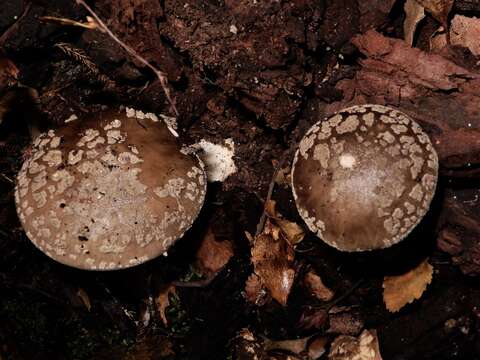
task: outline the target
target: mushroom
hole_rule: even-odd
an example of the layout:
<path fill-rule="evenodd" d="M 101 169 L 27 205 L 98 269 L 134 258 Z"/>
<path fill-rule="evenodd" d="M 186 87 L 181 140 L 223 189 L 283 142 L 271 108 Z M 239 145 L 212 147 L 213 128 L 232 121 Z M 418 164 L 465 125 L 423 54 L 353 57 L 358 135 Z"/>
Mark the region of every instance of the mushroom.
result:
<path fill-rule="evenodd" d="M 35 140 L 30 158 L 25 161 L 18 175 L 15 193 L 17 212 L 28 237 L 39 249 L 50 257 L 64 264 L 83 269 L 94 270 L 111 270 L 135 266 L 165 253 L 169 248 L 194 222 L 203 204 L 206 191 L 206 177 L 202 163 L 198 158 L 183 152 L 168 127 L 153 114 L 127 108 L 126 110 L 100 112 L 82 120 L 70 116 L 69 123 L 57 130 L 51 130 L 41 135 Z"/>
<path fill-rule="evenodd" d="M 359 251 L 386 248 L 403 240 L 420 221 L 428 210 L 436 188 L 438 173 L 438 158 L 429 138 L 415 121 L 400 111 L 384 106 L 368 104 L 346 108 L 324 121 L 318 122 L 310 128 L 300 143 L 292 167 L 292 190 L 299 213 L 311 231 L 328 244 L 342 251 Z"/>

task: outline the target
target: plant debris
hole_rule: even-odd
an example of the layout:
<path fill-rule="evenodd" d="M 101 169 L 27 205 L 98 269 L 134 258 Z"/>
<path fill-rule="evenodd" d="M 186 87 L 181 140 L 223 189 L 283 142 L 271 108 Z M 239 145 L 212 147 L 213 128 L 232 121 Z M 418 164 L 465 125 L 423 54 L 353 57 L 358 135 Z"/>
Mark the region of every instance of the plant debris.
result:
<path fill-rule="evenodd" d="M 472 359 L 480 341 L 480 288 L 477 279 L 480 274 L 480 99 L 479 0 L 380 0 L 290 1 L 226 0 L 222 1 L 84 0 L 7 0 L 0 11 L 0 315 L 0 359 L 141 359 L 274 359 L 278 360 L 347 359 Z M 204 206 L 190 229 L 164 255 L 130 269 L 102 273 L 76 270 L 55 262 L 32 246 L 20 225 L 15 206 L 15 180 L 24 159 L 32 157 L 31 140 L 44 130 L 75 125 L 88 115 L 121 107 L 143 109 L 167 123 L 186 153 L 199 157 L 207 154 L 206 166 L 211 168 Z M 311 232 L 296 208 L 291 186 L 292 159 L 308 129 L 346 107 L 366 104 L 387 105 L 411 116 L 427 134 L 439 156 L 439 184 L 429 212 L 401 244 L 377 252 L 341 253 L 329 246 Z M 139 173 L 139 180 L 150 182 L 169 175 L 169 169 L 146 176 Z M 142 150 L 160 157 L 151 147 L 142 134 Z M 344 207 L 346 212 L 354 204 L 346 198 Z M 144 119 L 136 119 L 146 136 Z M 43 176 L 33 173 L 31 186 Z M 93 144 L 87 155 L 93 157 L 97 149 Z M 47 215 L 33 226 L 52 219 Z"/>
<path fill-rule="evenodd" d="M 328 357 L 331 360 L 351 360 L 355 359 L 362 360 L 382 360 L 379 348 L 378 338 L 375 330 L 364 330 L 358 338 L 342 335 L 338 337 L 332 342 L 330 351 Z"/>
<path fill-rule="evenodd" d="M 304 281 L 305 285 L 318 300 L 326 302 L 331 301 L 334 296 L 334 292 L 325 286 L 321 278 L 314 271 L 310 270 L 305 274 Z"/>
<path fill-rule="evenodd" d="M 215 234 L 209 226 L 196 255 L 196 264 L 203 275 L 208 277 L 220 271 L 228 262 L 233 255 L 234 254 L 232 244 L 229 240 L 220 241 L 216 240 Z"/>
<path fill-rule="evenodd" d="M 387 309 L 392 312 L 396 312 L 406 305 L 421 297 L 429 284 L 431 283 L 433 274 L 433 267 L 425 260 L 415 268 L 402 275 L 396 276 L 388 276 L 384 278 L 383 287 L 383 298 Z"/>

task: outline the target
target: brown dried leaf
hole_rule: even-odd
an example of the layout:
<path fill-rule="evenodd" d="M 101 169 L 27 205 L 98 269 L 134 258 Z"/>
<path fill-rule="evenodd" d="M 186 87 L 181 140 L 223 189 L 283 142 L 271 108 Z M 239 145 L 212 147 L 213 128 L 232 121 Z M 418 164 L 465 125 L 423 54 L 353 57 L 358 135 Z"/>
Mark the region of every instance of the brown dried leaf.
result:
<path fill-rule="evenodd" d="M 309 358 L 313 360 L 318 359 L 326 352 L 326 346 L 329 338 L 320 336 L 316 338 L 312 341 L 311 342 L 308 347 L 308 354 Z"/>
<path fill-rule="evenodd" d="M 304 237 L 304 232 L 302 228 L 297 224 L 288 220 L 284 219 L 280 213 L 276 211 L 276 202 L 273 200 L 269 200 L 266 204 L 265 210 L 267 215 L 271 218 L 271 222 L 265 225 L 264 232 L 265 233 L 273 234 L 271 235 L 276 239 L 278 239 L 280 235 L 280 231 L 285 238 L 291 245 L 295 245 L 302 241 Z"/>
<path fill-rule="evenodd" d="M 415 32 L 418 24 L 425 16 L 424 7 L 415 0 L 406 0 L 404 5 L 404 9 L 406 16 L 403 26 L 404 30 L 404 36 L 405 40 L 409 45 L 413 45 L 413 41 Z"/>
<path fill-rule="evenodd" d="M 276 201 L 271 199 L 267 201 L 265 205 L 265 210 L 266 214 L 270 217 L 275 218 L 279 215 L 278 214 L 276 210 Z"/>
<path fill-rule="evenodd" d="M 302 241 L 305 235 L 305 234 L 303 230 L 297 223 L 293 222 L 283 219 L 276 219 L 276 221 L 280 228 L 287 241 L 292 245 L 295 245 Z"/>
<path fill-rule="evenodd" d="M 245 289 L 245 297 L 249 302 L 261 307 L 263 305 L 268 301 L 268 294 L 262 285 L 260 278 L 254 273 L 249 276 L 246 282 Z"/>
<path fill-rule="evenodd" d="M 305 274 L 304 283 L 316 298 L 322 301 L 330 301 L 334 296 L 334 292 L 324 285 L 322 279 L 312 270 Z"/>
<path fill-rule="evenodd" d="M 218 272 L 225 266 L 233 255 L 233 247 L 231 242 L 226 240 L 224 241 L 217 241 L 215 236 L 211 228 L 208 228 L 207 232 L 196 254 L 196 262 L 197 266 L 202 273 L 207 276 Z"/>
<path fill-rule="evenodd" d="M 384 278 L 383 287 L 384 288 L 383 297 L 387 309 L 391 312 L 396 312 L 409 303 L 420 298 L 423 293 L 432 280 L 433 268 L 426 260 L 415 268 L 404 274 L 399 276 L 389 276 Z"/>
<path fill-rule="evenodd" d="M 255 240 L 254 246 L 251 251 L 253 264 L 255 273 L 260 277 L 262 283 L 269 291 L 273 298 L 283 305 L 286 305 L 288 296 L 292 287 L 295 275 L 295 271 L 292 265 L 292 261 L 294 257 L 294 252 L 290 245 L 284 240 L 280 238 L 275 239 L 271 234 L 261 233 Z M 276 228 L 271 224 L 268 218 L 264 228 Z"/>
<path fill-rule="evenodd" d="M 432 17 L 438 21 L 447 28 L 447 24 L 448 16 L 453 6 L 454 0 L 415 0 L 424 7 L 426 11 L 432 15 Z"/>
<path fill-rule="evenodd" d="M 351 309 L 335 308 L 330 310 L 329 315 L 329 328 L 326 333 L 337 334 L 357 336 L 360 333 L 364 326 L 364 320 L 359 311 L 355 311 Z"/>
<path fill-rule="evenodd" d="M 155 300 L 161 319 L 165 326 L 168 326 L 168 323 L 165 312 L 169 305 L 170 305 L 169 296 L 172 295 L 176 296 L 176 289 L 174 285 L 170 284 L 162 289 L 158 295 Z"/>
<path fill-rule="evenodd" d="M 90 313 L 91 307 L 91 303 L 88 295 L 84 289 L 80 288 L 79 288 L 77 292 L 77 296 L 79 297 L 81 301 Z"/>
<path fill-rule="evenodd" d="M 349 360 L 353 359 L 372 360 L 382 360 L 379 348 L 379 345 L 376 330 L 364 330 L 358 338 L 344 335 L 339 336 L 332 342 L 328 359 L 333 360 Z"/>

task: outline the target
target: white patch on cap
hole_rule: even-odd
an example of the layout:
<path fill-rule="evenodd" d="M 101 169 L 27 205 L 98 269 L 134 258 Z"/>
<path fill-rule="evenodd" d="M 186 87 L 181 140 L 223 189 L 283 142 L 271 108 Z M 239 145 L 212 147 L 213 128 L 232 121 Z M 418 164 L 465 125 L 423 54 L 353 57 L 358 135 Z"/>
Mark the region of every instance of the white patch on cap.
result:
<path fill-rule="evenodd" d="M 345 168 L 352 168 L 355 166 L 356 162 L 356 160 L 354 156 L 350 154 L 346 153 L 347 154 L 342 154 L 339 158 L 339 162 L 342 167 Z"/>

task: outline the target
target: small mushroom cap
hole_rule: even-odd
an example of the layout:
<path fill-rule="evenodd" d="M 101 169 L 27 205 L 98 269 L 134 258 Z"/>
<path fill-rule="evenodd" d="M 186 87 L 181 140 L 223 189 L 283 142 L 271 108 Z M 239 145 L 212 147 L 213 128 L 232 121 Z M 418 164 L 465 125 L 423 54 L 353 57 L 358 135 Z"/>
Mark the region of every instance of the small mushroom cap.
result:
<path fill-rule="evenodd" d="M 206 176 L 201 162 L 198 158 L 182 153 L 176 139 L 163 122 L 159 122 L 155 114 L 147 114 L 127 108 L 127 111 L 110 111 L 98 113 L 83 120 L 77 119 L 60 128 L 41 135 L 34 142 L 32 155 L 23 165 L 18 175 L 15 196 L 18 215 L 29 239 L 42 251 L 55 260 L 74 267 L 92 270 L 110 270 L 130 267 L 154 258 L 163 253 L 188 229 L 196 218 L 203 204 L 206 191 Z"/>
<path fill-rule="evenodd" d="M 317 122 L 306 134 L 299 145 L 292 168 L 292 188 L 298 211 L 311 231 L 328 244 L 342 251 L 362 251 L 389 247 L 405 238 L 424 216 L 434 195 L 438 174 L 438 157 L 428 137 L 416 122 L 403 113 L 388 107 L 377 105 L 360 105 L 345 109 L 326 120 Z"/>

